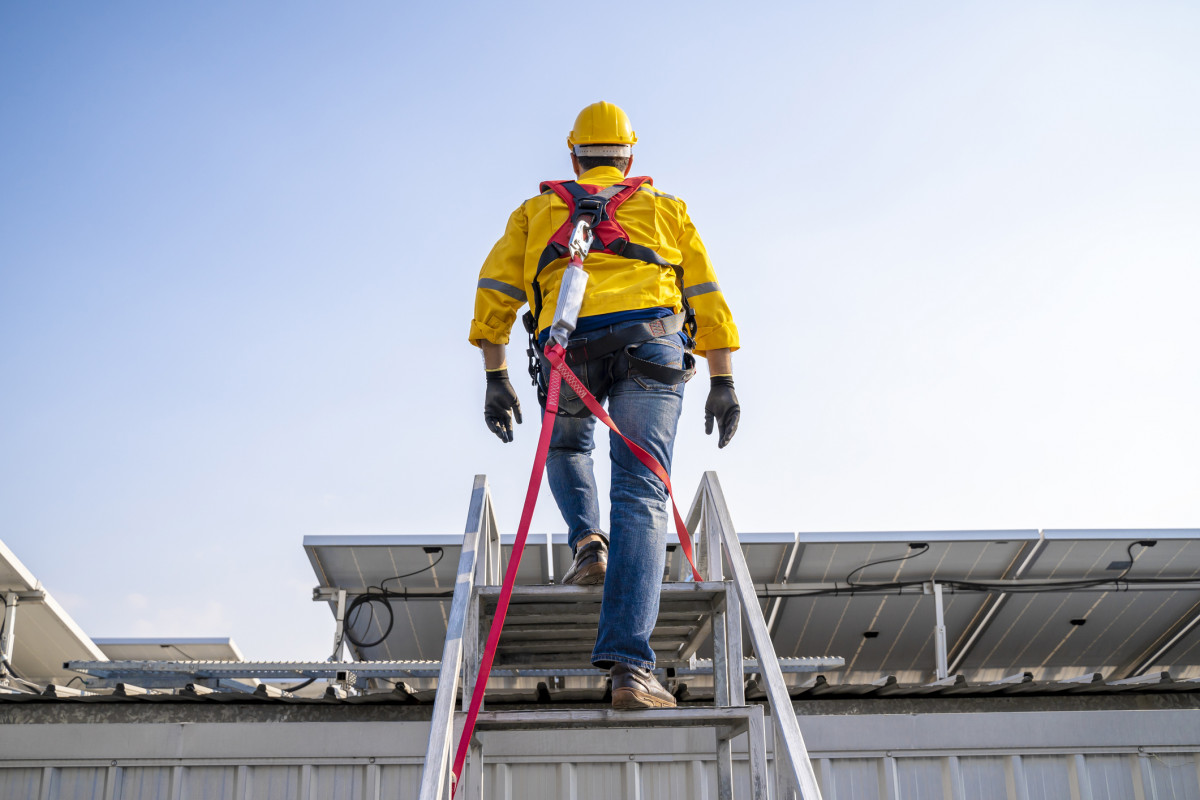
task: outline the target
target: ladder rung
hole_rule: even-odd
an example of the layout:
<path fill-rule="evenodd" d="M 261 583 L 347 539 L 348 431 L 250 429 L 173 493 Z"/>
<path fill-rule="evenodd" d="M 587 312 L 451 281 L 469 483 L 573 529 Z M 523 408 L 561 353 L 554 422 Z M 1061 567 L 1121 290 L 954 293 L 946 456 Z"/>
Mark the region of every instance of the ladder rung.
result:
<path fill-rule="evenodd" d="M 514 730 L 592 728 L 659 728 L 731 726 L 736 731 L 744 730 L 751 716 L 762 711 L 760 706 L 683 708 L 628 711 L 571 709 L 559 710 L 480 712 L 476 726 L 477 730 Z"/>

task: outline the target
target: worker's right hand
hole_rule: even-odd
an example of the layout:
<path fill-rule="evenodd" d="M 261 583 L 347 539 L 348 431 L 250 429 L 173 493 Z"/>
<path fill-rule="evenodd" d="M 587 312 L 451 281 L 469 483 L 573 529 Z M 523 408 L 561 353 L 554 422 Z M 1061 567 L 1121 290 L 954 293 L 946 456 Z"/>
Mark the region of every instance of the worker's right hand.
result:
<path fill-rule="evenodd" d="M 486 372 L 486 390 L 484 410 L 485 421 L 489 429 L 499 437 L 503 443 L 513 441 L 512 417 L 518 424 L 522 422 L 519 400 L 508 378 L 507 368 Z"/>

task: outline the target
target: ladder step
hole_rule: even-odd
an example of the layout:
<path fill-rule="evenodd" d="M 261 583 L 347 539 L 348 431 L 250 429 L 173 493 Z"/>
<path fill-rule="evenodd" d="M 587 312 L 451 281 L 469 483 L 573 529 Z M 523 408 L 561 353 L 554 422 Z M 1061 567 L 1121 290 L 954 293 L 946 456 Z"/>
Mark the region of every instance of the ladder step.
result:
<path fill-rule="evenodd" d="M 586 669 L 590 662 L 603 594 L 603 587 L 581 587 L 562 585 L 521 585 L 515 587 L 494 662 L 496 669 L 563 666 Z M 723 605 L 727 584 L 722 582 L 663 583 L 658 618 L 650 643 L 662 664 L 670 666 L 681 662 L 680 653 L 686 648 L 682 661 L 695 650 L 694 642 L 702 642 L 710 636 L 709 620 L 714 610 Z M 480 608 L 480 627 L 486 632 L 494 614 L 502 587 L 482 586 L 475 589 Z"/>
<path fill-rule="evenodd" d="M 727 735 L 732 736 L 746 730 L 752 717 L 763 713 L 762 706 L 741 706 L 733 707 L 683 708 L 628 711 L 578 709 L 525 711 L 480 711 L 476 726 L 477 730 L 541 730 L 564 729 L 713 727 L 728 728 Z"/>
<path fill-rule="evenodd" d="M 498 664 L 504 656 L 524 654 L 555 654 L 572 652 L 590 654 L 594 648 L 595 633 L 590 638 L 554 640 L 537 642 L 533 641 L 507 641 L 503 636 L 496 657 Z M 657 639 L 658 629 L 650 641 L 651 648 L 658 652 L 663 652 L 678 645 L 678 640 L 674 638 Z"/>
<path fill-rule="evenodd" d="M 513 644 L 527 642 L 549 641 L 558 642 L 575 639 L 586 640 L 590 643 L 596 639 L 596 624 L 571 624 L 569 625 L 560 625 L 548 630 L 543 626 L 505 626 L 501 640 L 503 644 Z M 695 626 L 667 626 L 659 625 L 654 628 L 654 637 L 674 637 L 685 636 L 693 630 Z"/>
<path fill-rule="evenodd" d="M 518 606 L 523 604 L 547 602 L 559 604 L 599 604 L 603 595 L 603 586 L 535 585 L 519 585 L 513 587 L 508 614 L 518 613 Z M 722 582 L 672 582 L 662 584 L 660 602 L 664 605 L 673 602 L 702 602 L 706 605 L 698 606 L 698 610 L 709 610 L 712 599 L 725 595 L 726 584 Z M 485 608 L 493 608 L 498 600 L 502 586 L 481 586 L 476 589 Z"/>
<path fill-rule="evenodd" d="M 575 606 L 572 611 L 547 610 L 535 605 L 529 613 L 515 613 L 511 608 L 506 617 L 505 630 L 547 626 L 567 626 L 587 624 L 594 630 L 600 616 L 599 605 L 591 606 Z M 658 621 L 662 623 L 673 623 L 684 622 L 692 624 L 702 616 L 711 612 L 711 608 L 679 608 L 667 607 L 660 610 Z M 485 609 L 484 619 L 491 619 L 495 608 Z"/>

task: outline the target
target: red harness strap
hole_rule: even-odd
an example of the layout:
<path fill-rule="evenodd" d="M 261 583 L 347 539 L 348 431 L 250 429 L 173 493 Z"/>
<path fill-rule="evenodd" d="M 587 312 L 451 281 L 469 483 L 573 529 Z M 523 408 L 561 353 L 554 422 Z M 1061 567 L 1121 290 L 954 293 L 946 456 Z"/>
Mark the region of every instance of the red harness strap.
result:
<path fill-rule="evenodd" d="M 611 188 L 623 187 L 603 205 L 603 219 L 593 221 L 592 230 L 598 241 L 600 246 L 593 245 L 593 250 L 600 251 L 606 249 L 615 240 L 627 240 L 628 236 L 616 220 L 616 212 L 620 205 L 631 196 L 645 183 L 652 183 L 651 177 L 644 176 L 625 178 Z M 561 180 L 543 182 L 540 187 L 541 191 L 551 190 L 567 204 L 570 214 L 567 220 L 555 233 L 549 242 L 556 243 L 565 249 L 568 244 L 574 228 L 578 200 L 598 193 L 609 187 L 578 183 L 574 181 Z"/>
<path fill-rule="evenodd" d="M 460 778 L 493 662 L 529 529 L 539 490 L 547 456 L 550 439 L 559 404 L 561 381 L 557 373 L 551 373 L 544 419 L 518 530 L 506 572 L 494 619 L 491 626 L 452 769 L 450 796 L 452 800 Z"/>
<path fill-rule="evenodd" d="M 639 460 L 664 482 L 671 500 L 677 532 L 682 549 L 692 569 L 694 581 L 703 581 L 694 561 L 690 535 L 675 502 L 668 474 L 659 462 L 639 445 L 624 436 L 605 410 L 565 363 L 563 347 L 553 343 L 544 353 L 552 364 L 544 418 L 520 522 L 481 662 L 452 768 L 450 798 L 454 796 L 462 772 L 502 630 L 540 487 L 551 435 L 559 404 L 561 381 L 565 379 L 590 410 L 622 439 Z"/>

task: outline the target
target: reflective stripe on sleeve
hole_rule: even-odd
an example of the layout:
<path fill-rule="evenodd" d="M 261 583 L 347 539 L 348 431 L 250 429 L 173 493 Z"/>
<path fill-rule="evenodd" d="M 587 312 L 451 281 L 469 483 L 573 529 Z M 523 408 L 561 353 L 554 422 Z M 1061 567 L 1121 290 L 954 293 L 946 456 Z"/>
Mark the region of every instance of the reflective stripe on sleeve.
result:
<path fill-rule="evenodd" d="M 685 298 L 690 299 L 696 296 L 712 292 L 720 292 L 719 282 L 709 282 L 687 287 L 682 291 Z"/>
<path fill-rule="evenodd" d="M 478 281 L 478 288 L 495 290 L 522 302 L 527 300 L 526 292 L 520 288 L 494 279 L 487 278 L 483 278 Z"/>
<path fill-rule="evenodd" d="M 655 196 L 669 199 L 678 202 L 679 198 L 671 194 L 659 191 L 655 189 L 644 185 L 639 187 L 638 191 L 650 193 Z"/>

